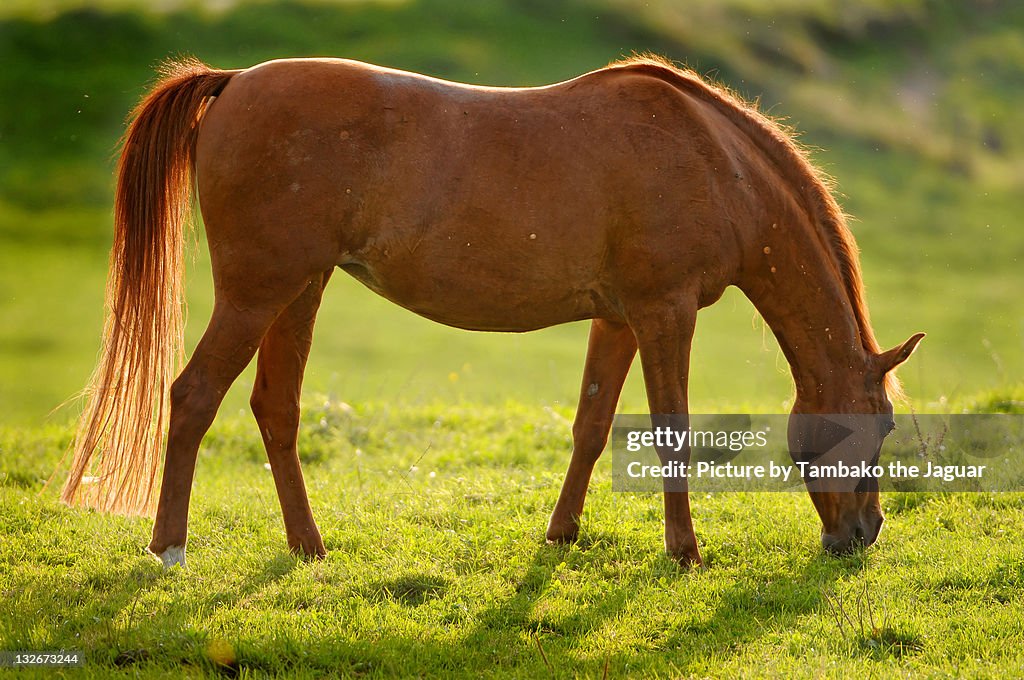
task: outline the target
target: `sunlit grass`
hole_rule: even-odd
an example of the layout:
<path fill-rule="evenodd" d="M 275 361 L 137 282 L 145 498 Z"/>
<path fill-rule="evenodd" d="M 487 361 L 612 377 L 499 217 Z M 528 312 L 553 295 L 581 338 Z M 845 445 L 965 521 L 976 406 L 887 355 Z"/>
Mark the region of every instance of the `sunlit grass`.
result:
<path fill-rule="evenodd" d="M 883 503 L 888 519 L 879 543 L 862 554 L 836 560 L 821 554 L 817 518 L 805 494 L 692 494 L 695 522 L 708 568 L 683 572 L 662 553 L 662 509 L 659 495 L 612 493 L 607 459 L 599 463 L 578 545 L 548 546 L 542 536 L 569 452 L 567 410 L 441 402 L 344 404 L 317 396 L 305 409 L 301 442 L 310 497 L 330 554 L 324 562 L 306 563 L 288 555 L 273 485 L 252 419 L 228 416 L 215 425 L 200 454 L 192 510 L 188 568 L 165 572 L 143 551 L 152 524 L 61 507 L 54 489 L 39 492 L 70 436 L 65 428 L 0 432 L 0 589 L 6 600 L 0 619 L 1 649 L 78 649 L 86 653 L 85 675 L 232 672 L 291 675 L 516 677 L 641 676 L 798 677 L 928 674 L 988 676 L 1023 667 L 1024 507 L 1018 494 L 887 494 Z M 843 607 L 849 620 L 837 625 L 834 607 Z"/>

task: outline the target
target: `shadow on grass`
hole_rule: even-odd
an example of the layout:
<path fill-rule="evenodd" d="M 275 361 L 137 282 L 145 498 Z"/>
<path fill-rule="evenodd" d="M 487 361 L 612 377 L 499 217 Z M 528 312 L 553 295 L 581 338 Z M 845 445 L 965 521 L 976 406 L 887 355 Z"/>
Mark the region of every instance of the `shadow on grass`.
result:
<path fill-rule="evenodd" d="M 430 575 L 410 574 L 376 582 L 370 589 L 370 595 L 382 595 L 386 598 L 407 606 L 419 606 L 427 602 L 444 596 L 449 584 L 445 579 Z"/>
<path fill-rule="evenodd" d="M 51 570 L 30 581 L 20 578 L 11 580 L 16 587 L 8 591 L 0 636 L 0 649 L 71 649 L 84 651 L 87 666 L 129 667 L 153 661 L 162 665 L 185 663 L 230 672 L 234 663 L 216 663 L 209 652 L 211 639 L 194 625 L 196 614 L 236 605 L 288 575 L 300 561 L 294 556 L 283 554 L 274 558 L 235 587 L 213 590 L 197 601 L 192 591 L 184 596 L 176 583 L 185 575 L 178 567 L 166 570 L 152 558 L 112 561 L 73 579 Z M 154 602 L 139 606 L 147 598 L 156 598 L 159 615 L 153 615 Z M 175 600 L 187 598 L 187 604 Z"/>
<path fill-rule="evenodd" d="M 302 561 L 287 554 L 278 555 L 240 577 L 237 572 L 221 586 L 195 588 L 177 568 L 165 573 L 156 563 L 130 559 L 88 572 L 74 583 L 48 571 L 45 581 L 10 598 L 11 621 L 34 621 L 34 626 L 19 626 L 21 631 L 48 631 L 44 634 L 1 630 L 3 648 L 81 648 L 87 650 L 91 666 L 140 670 L 186 666 L 233 675 L 241 672 L 409 675 L 477 677 L 483 669 L 491 676 L 554 677 L 626 675 L 641 669 L 653 672 L 698 672 L 713 657 L 729 657 L 768 634 L 795 627 L 802 616 L 825 609 L 824 593 L 838 581 L 864 568 L 862 554 L 840 559 L 817 555 L 804 562 L 795 577 L 791 569 L 777 574 L 761 572 L 723 586 L 709 580 L 715 568 L 694 574 L 677 567 L 665 556 L 641 558 L 627 578 L 603 583 L 603 592 L 580 600 L 549 598 L 563 570 L 589 571 L 605 561 L 623 559 L 622 539 L 613 535 L 585 534 L 576 546 L 538 544 L 509 594 L 461 620 L 453 620 L 454 630 L 425 635 L 400 625 L 384 625 L 376 635 L 332 635 L 333 625 L 309 639 L 297 630 L 281 630 L 276 638 L 217 651 L 240 632 L 229 627 L 216 634 L 200 621 L 224 608 L 228 620 L 292 573 Z M 377 579 L 363 592 L 348 591 L 347 597 L 382 598 L 412 609 L 445 601 L 453 587 L 445 578 L 419 572 Z M 617 635 L 636 634 L 627 644 L 614 643 L 618 651 L 601 655 L 601 636 L 610 631 Z M 707 602 L 706 608 L 664 600 L 665 590 Z M 646 602 L 659 603 L 660 611 L 637 611 Z M 345 630 L 345 621 L 338 620 L 337 631 Z M 552 614 L 552 603 L 563 608 Z"/>
<path fill-rule="evenodd" d="M 612 592 L 560 619 L 555 627 L 547 624 L 536 608 L 552 581 L 554 570 L 570 549 L 563 546 L 543 546 L 536 551 L 533 561 L 512 596 L 480 616 L 480 624 L 462 640 L 466 649 L 490 649 L 523 645 L 524 633 L 532 643 L 523 651 L 533 657 L 515 669 L 531 676 L 548 675 L 555 677 L 628 675 L 639 669 L 656 669 L 668 662 L 671 670 L 685 673 L 690 666 L 702 666 L 709 657 L 729 655 L 775 630 L 793 628 L 800 618 L 824 607 L 824 593 L 841 579 L 864 569 L 864 552 L 838 559 L 820 553 L 805 563 L 796 579 L 790 573 L 763 581 L 753 578 L 734 583 L 718 595 L 710 617 L 689 616 L 687 611 L 663 619 L 679 621 L 663 626 L 656 624 L 640 635 L 644 642 L 631 652 L 604 655 L 580 652 L 586 639 L 621 617 L 638 616 L 633 603 L 648 596 L 652 583 L 667 574 L 675 574 L 674 580 L 700 579 L 708 573 L 691 573 L 664 555 L 650 561 L 648 569 L 639 571 L 634 578 L 617 583 Z M 596 547 L 594 558 L 601 558 L 600 547 L 614 546 L 615 539 L 608 536 L 588 536 L 581 544 L 586 552 Z M 650 620 L 662 619 L 666 612 L 651 612 Z"/>

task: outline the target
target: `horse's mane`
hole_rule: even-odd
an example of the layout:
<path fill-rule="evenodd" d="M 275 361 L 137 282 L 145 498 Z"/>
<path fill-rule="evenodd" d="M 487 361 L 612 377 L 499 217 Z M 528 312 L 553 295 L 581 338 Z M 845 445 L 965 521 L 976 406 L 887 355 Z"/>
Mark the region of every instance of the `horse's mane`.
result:
<path fill-rule="evenodd" d="M 730 120 L 779 167 L 796 177 L 797 185 L 806 188 L 805 198 L 809 200 L 813 220 L 825 236 L 824 240 L 840 276 L 857 324 L 864 349 L 875 354 L 881 350 L 871 326 L 856 243 L 847 225 L 847 220 L 832 192 L 832 179 L 810 161 L 807 151 L 794 140 L 793 131 L 758 110 L 757 103 L 748 102 L 725 86 L 707 81 L 692 70 L 679 67 L 663 57 L 645 54 L 629 57 L 609 64 L 609 68 L 626 68 L 646 73 L 670 82 L 686 93 L 712 105 Z M 895 399 L 903 396 L 899 379 L 891 372 L 884 378 L 888 394 Z"/>

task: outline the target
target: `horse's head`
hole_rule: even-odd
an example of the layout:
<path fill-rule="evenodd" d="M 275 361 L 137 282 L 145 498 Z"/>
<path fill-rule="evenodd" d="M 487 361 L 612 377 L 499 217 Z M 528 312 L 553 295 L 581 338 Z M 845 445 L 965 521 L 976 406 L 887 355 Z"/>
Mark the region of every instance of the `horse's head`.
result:
<path fill-rule="evenodd" d="M 869 546 L 876 540 L 883 522 L 877 477 L 871 470 L 878 462 L 883 440 L 895 426 L 892 405 L 886 387 L 888 374 L 909 358 L 925 334 L 916 334 L 903 344 L 885 352 L 868 354 L 863 367 L 858 367 L 834 394 L 798 395 L 789 423 L 789 443 L 792 457 L 799 464 L 812 501 L 822 521 L 822 545 L 830 554 L 849 553 L 859 545 Z"/>

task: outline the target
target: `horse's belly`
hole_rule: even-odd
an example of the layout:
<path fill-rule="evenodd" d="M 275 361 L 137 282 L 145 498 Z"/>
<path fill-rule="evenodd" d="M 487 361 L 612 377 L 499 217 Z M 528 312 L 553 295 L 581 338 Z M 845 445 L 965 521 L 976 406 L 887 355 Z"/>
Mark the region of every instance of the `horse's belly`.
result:
<path fill-rule="evenodd" d="M 510 268 L 478 266 L 458 262 L 436 263 L 432 266 L 401 267 L 374 265 L 358 259 L 352 259 L 339 265 L 346 272 L 383 297 L 424 317 L 449 326 L 480 331 L 523 332 L 577 320 L 596 317 L 613 318 L 618 316 L 595 287 L 563 281 L 559 284 L 542 280 L 543 273 L 536 270 L 514 271 Z"/>

